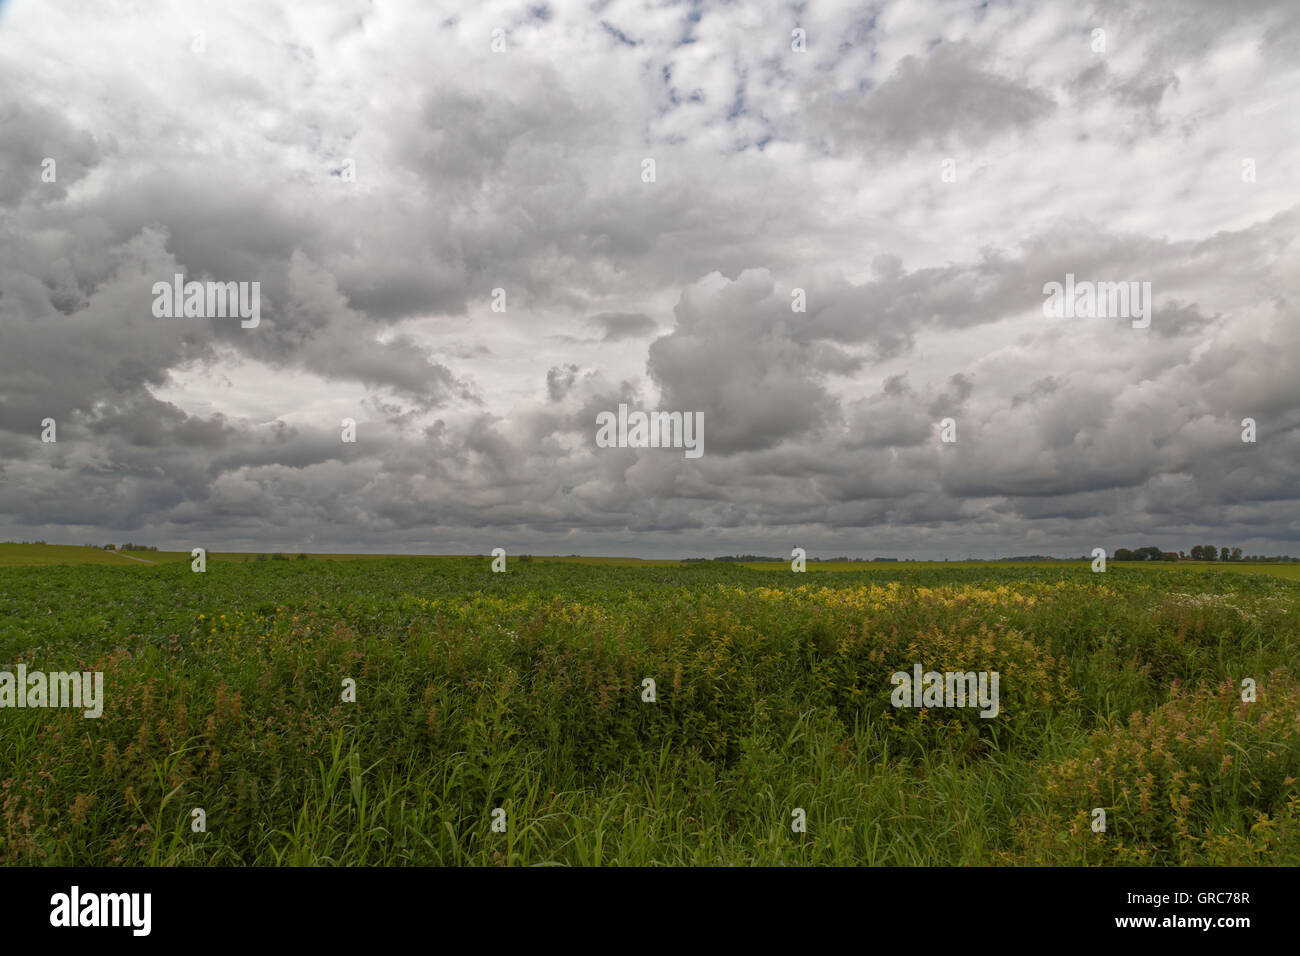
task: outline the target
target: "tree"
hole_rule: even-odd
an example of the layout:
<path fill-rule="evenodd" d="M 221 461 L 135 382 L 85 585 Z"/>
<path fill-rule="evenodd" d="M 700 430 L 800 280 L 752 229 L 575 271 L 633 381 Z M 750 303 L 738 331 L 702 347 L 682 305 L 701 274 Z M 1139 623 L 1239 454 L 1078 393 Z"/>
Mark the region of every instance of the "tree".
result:
<path fill-rule="evenodd" d="M 1204 559 L 1204 550 L 1203 546 L 1198 545 L 1192 547 L 1190 553 L 1191 559 L 1199 561 Z"/>
<path fill-rule="evenodd" d="M 1232 550 L 1232 555 L 1231 560 L 1236 561 L 1243 561 L 1243 550 L 1239 547 L 1234 547 Z"/>
<path fill-rule="evenodd" d="M 1133 553 L 1130 549 L 1122 548 L 1117 548 L 1114 552 L 1114 556 L 1113 560 L 1118 561 L 1130 561 L 1134 559 Z"/>
<path fill-rule="evenodd" d="M 1205 545 L 1207 546 L 1203 546 L 1203 558 L 1208 561 L 1213 561 L 1217 560 L 1217 549 L 1213 546 Z"/>

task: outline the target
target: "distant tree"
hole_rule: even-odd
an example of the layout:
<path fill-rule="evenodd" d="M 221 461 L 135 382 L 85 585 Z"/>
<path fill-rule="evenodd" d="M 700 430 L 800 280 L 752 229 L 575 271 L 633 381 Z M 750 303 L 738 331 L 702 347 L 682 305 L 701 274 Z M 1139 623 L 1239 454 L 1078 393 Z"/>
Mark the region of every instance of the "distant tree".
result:
<path fill-rule="evenodd" d="M 1230 560 L 1235 561 L 1243 561 L 1243 552 L 1241 547 L 1233 547 Z"/>
<path fill-rule="evenodd" d="M 1231 561 L 1231 549 L 1228 547 L 1222 547 L 1219 552 L 1219 560 L 1224 561 Z"/>
<path fill-rule="evenodd" d="M 1114 556 L 1113 560 L 1118 561 L 1130 561 L 1134 560 L 1134 554 L 1130 549 L 1124 548 L 1117 548 L 1114 552 Z"/>
<path fill-rule="evenodd" d="M 1203 547 L 1203 554 L 1204 560 L 1211 561 L 1217 560 L 1217 549 L 1213 546 L 1207 545 Z"/>
<path fill-rule="evenodd" d="M 1204 559 L 1204 547 L 1200 545 L 1192 546 L 1190 553 L 1191 559 L 1199 561 Z"/>

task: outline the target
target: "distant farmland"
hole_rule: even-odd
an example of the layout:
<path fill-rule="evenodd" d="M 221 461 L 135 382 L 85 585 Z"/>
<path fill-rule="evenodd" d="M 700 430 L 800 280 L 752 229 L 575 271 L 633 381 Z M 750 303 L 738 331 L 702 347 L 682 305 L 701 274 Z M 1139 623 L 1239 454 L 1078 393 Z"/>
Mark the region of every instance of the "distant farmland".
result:
<path fill-rule="evenodd" d="M 107 551 L 95 547 L 0 543 L 0 567 L 13 566 L 99 564 L 121 566 L 191 561 L 191 552 Z M 844 562 L 808 560 L 807 571 L 856 572 L 893 569 L 898 571 L 971 568 L 1088 568 L 1088 561 L 950 561 Z M 1109 561 L 1111 567 L 1139 570 L 1229 572 L 1251 574 L 1266 574 L 1300 581 L 1300 563 L 1204 562 L 1189 561 L 1177 562 L 1152 561 L 1122 562 Z M 672 566 L 688 563 L 677 559 L 647 559 L 623 557 L 528 555 L 526 560 L 604 566 Z M 297 560 L 298 552 L 207 552 L 209 561 L 250 562 L 280 554 L 282 559 Z M 405 556 L 386 554 L 307 553 L 307 560 L 332 560 L 388 559 Z M 733 562 L 739 566 L 766 571 L 789 570 L 788 562 Z M 478 558 L 488 560 L 486 555 L 411 555 L 407 558 Z M 512 564 L 524 556 L 513 555 L 509 559 Z"/>

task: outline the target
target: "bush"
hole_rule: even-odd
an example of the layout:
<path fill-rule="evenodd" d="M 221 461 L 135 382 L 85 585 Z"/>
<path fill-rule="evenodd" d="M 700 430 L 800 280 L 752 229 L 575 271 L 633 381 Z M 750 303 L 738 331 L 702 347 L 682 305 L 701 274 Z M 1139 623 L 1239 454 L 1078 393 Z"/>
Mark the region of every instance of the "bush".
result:
<path fill-rule="evenodd" d="M 1095 733 L 1077 755 L 1047 768 L 1041 778 L 1045 808 L 1020 823 L 1021 844 L 1032 860 L 1097 864 L 1220 865 L 1230 862 L 1300 864 L 1300 795 L 1296 777 L 1300 770 L 1300 685 L 1283 670 L 1261 682 L 1256 702 L 1243 703 L 1240 690 L 1233 682 L 1190 690 L 1175 684 L 1168 701 L 1149 713 L 1134 713 L 1125 727 Z M 1107 811 L 1106 833 L 1092 833 L 1091 813 L 1097 806 Z"/>

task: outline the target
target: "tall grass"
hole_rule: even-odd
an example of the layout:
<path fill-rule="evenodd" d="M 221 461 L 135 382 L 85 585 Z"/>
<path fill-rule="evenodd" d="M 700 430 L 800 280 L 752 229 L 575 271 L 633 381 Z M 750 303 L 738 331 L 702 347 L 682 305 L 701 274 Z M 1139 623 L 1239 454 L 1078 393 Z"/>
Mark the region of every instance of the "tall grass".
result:
<path fill-rule="evenodd" d="M 1236 574 L 1160 575 L 1120 568 L 1102 576 L 1071 568 L 893 568 L 799 575 L 709 564 L 628 567 L 534 561 L 491 575 L 486 559 L 371 559 L 335 562 L 215 563 L 196 575 L 187 566 L 0 568 L 0 660 L 41 670 L 104 670 L 106 706 L 98 721 L 69 710 L 0 710 L 0 860 L 8 864 L 171 865 L 747 865 L 864 864 L 871 865 L 1300 863 L 1300 693 L 1294 673 L 1300 585 Z M 1002 713 L 988 721 L 972 710 L 895 710 L 890 674 L 918 663 L 932 670 L 999 670 Z M 1093 807 L 1107 808 L 1106 834 L 1086 825 Z M 1257 702 L 1239 700 L 1244 677 L 1258 682 Z M 341 700 L 343 679 L 356 680 L 357 702 Z M 642 701 L 643 678 L 655 679 L 657 701 Z M 192 809 L 206 811 L 206 832 L 191 829 Z M 807 832 L 791 831 L 796 808 L 806 812 Z M 505 810 L 504 833 L 491 828 L 496 809 Z"/>

